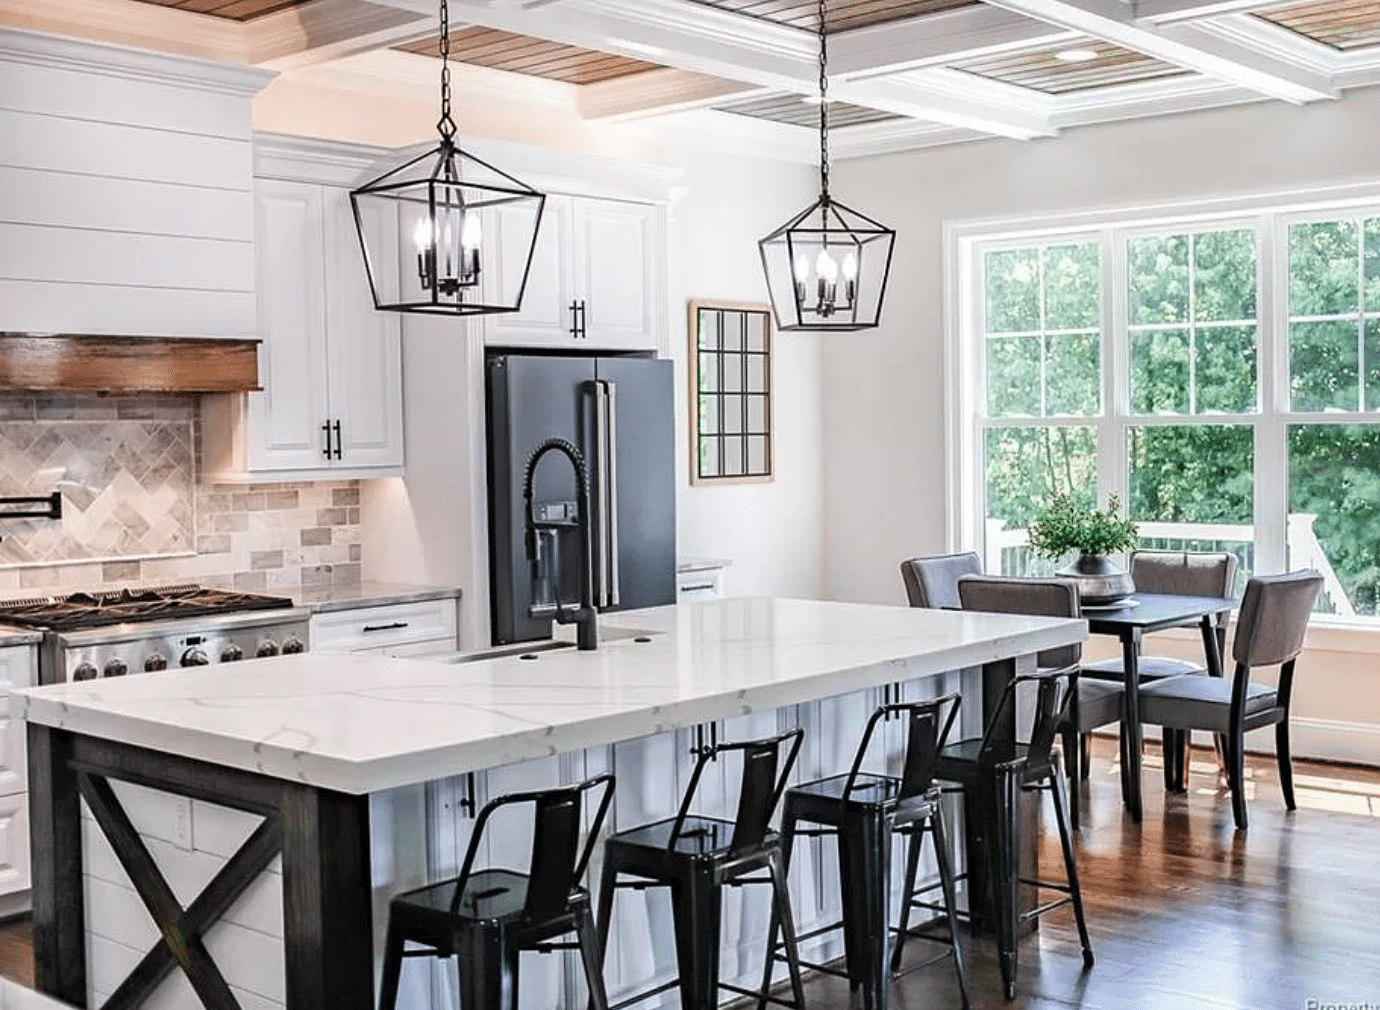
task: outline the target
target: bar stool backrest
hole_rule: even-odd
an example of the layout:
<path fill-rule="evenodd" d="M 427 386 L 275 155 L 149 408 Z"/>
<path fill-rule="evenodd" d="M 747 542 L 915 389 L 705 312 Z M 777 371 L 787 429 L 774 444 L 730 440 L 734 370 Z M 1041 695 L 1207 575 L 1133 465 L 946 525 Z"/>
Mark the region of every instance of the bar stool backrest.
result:
<path fill-rule="evenodd" d="M 761 846 L 769 832 L 769 823 L 780 800 L 803 739 L 803 729 L 798 728 L 770 738 L 719 744 L 701 750 L 670 835 L 668 850 L 673 850 L 680 837 L 705 765 L 720 754 L 735 751 L 743 751 L 743 768 L 733 832 L 729 847 L 731 855 L 744 855 Z M 780 758 L 783 747 L 788 747 L 784 761 Z"/>
<path fill-rule="evenodd" d="M 1023 741 L 1026 745 L 1026 762 L 1033 767 L 1048 761 L 1061 724 L 1065 718 L 1072 694 L 1076 687 L 1077 667 L 1016 676 L 1005 687 L 999 702 L 985 728 L 977 760 L 983 764 L 999 764 L 1011 760 L 1016 756 L 1010 740 L 999 737 L 996 731 L 1016 703 L 1016 693 L 1020 685 L 1029 683 L 1037 685 L 1037 689 L 1031 726 Z M 1016 739 L 1021 740 L 1022 734 L 1017 726 Z"/>
<path fill-rule="evenodd" d="M 945 744 L 957 714 L 960 698 L 956 692 L 934 699 L 880 706 L 872 715 L 867 724 L 844 787 L 845 795 L 857 789 L 857 781 L 877 723 L 891 714 L 901 714 L 908 723 L 907 742 L 898 798 L 902 801 L 928 793 L 933 785 L 938 755 Z"/>
<path fill-rule="evenodd" d="M 900 567 L 910 607 L 941 609 L 960 609 L 957 584 L 961 576 L 982 573 L 982 561 L 976 551 L 942 555 L 913 557 L 902 561 Z"/>
<path fill-rule="evenodd" d="M 1021 614 L 1052 617 L 1077 618 L 1082 617 L 1077 585 L 1073 580 L 1055 578 L 1041 579 L 995 576 L 973 575 L 959 579 L 958 592 L 964 610 Z M 1081 642 L 1072 645 L 1044 651 L 1038 654 L 1037 662 L 1040 667 L 1061 668 L 1077 665 L 1081 658 Z"/>
<path fill-rule="evenodd" d="M 486 804 L 477 818 L 451 904 L 451 915 L 458 914 L 485 826 L 494 812 L 504 806 L 525 803 L 534 804 L 532 855 L 524 915 L 530 921 L 550 920 L 569 912 L 572 892 L 582 879 L 612 799 L 614 776 L 607 773 L 571 786 L 501 796 Z M 582 831 L 581 811 L 585 794 L 602 787 L 602 795 L 582 850 L 579 844 Z"/>

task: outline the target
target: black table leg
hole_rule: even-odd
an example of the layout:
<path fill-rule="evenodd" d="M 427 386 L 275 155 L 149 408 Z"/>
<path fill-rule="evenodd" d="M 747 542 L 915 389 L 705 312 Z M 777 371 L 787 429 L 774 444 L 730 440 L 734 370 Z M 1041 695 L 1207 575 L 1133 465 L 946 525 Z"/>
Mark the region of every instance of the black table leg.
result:
<path fill-rule="evenodd" d="M 373 1010 L 373 953 L 368 798 L 294 784 L 285 786 L 282 805 L 284 917 L 286 973 L 286 1003 L 289 1010 Z"/>
<path fill-rule="evenodd" d="M 34 964 L 34 981 L 38 990 L 75 1006 L 87 1005 L 85 930 L 80 806 L 77 776 L 71 767 L 72 739 L 70 733 L 29 722 L 27 730 L 30 805 Z"/>
<path fill-rule="evenodd" d="M 1141 644 L 1140 629 L 1132 628 L 1127 630 L 1122 636 L 1125 685 L 1122 722 L 1120 735 L 1121 775 L 1124 805 L 1135 824 L 1142 821 L 1141 763 L 1142 737 L 1138 701 L 1139 677 L 1138 660 Z"/>

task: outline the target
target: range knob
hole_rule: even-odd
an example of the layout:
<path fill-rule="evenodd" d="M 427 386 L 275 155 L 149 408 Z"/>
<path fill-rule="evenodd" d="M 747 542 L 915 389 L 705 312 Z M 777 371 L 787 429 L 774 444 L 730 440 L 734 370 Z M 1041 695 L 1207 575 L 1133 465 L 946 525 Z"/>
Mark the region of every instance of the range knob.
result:
<path fill-rule="evenodd" d="M 256 657 L 269 657 L 278 655 L 280 650 L 276 642 L 266 639 L 257 646 Z"/>
<path fill-rule="evenodd" d="M 221 662 L 231 662 L 243 659 L 243 651 L 241 647 L 233 643 L 225 646 L 221 653 L 220 658 Z"/>
<path fill-rule="evenodd" d="M 103 676 L 108 677 L 118 677 L 125 676 L 128 672 L 128 666 L 123 660 L 117 659 L 112 659 L 105 664 L 103 671 Z"/>
<path fill-rule="evenodd" d="M 189 648 L 183 654 L 180 660 L 180 666 L 185 667 L 200 666 L 209 664 L 209 659 L 205 651 L 199 648 Z"/>
<path fill-rule="evenodd" d="M 94 665 L 88 662 L 84 662 L 77 666 L 72 677 L 76 681 L 84 681 L 98 678 L 98 670 Z"/>
<path fill-rule="evenodd" d="M 166 670 L 168 663 L 167 658 L 160 653 L 153 653 L 146 657 L 143 665 L 144 671 L 153 672 Z"/>
<path fill-rule="evenodd" d="M 282 653 L 285 655 L 302 653 L 306 651 L 305 643 L 294 635 L 284 640 L 282 647 Z"/>

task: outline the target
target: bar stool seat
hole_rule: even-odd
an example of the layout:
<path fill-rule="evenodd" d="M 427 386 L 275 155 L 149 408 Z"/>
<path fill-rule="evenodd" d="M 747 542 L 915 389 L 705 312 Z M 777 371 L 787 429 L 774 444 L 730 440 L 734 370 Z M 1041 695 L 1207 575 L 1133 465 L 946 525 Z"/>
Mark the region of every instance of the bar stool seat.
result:
<path fill-rule="evenodd" d="M 579 883 L 612 798 L 613 776 L 604 774 L 577 785 L 499 797 L 485 806 L 476 820 L 459 876 L 399 893 L 390 900 L 379 1010 L 394 1010 L 404 957 L 456 958 L 462 1010 L 518 1010 L 518 962 L 520 952 L 576 948 L 582 957 L 593 1010 L 608 1010 L 590 896 Z M 500 868 L 473 870 L 473 863 L 491 815 L 502 807 L 527 803 L 535 805 L 532 863 L 529 873 Z M 584 847 L 579 846 L 583 794 L 599 787 L 604 790 Z M 574 943 L 552 942 L 556 937 L 575 933 Z M 421 945 L 422 949 L 405 949 L 408 942 Z"/>
<path fill-rule="evenodd" d="M 824 964 L 801 962 L 815 970 L 847 978 L 852 991 L 862 990 L 864 1010 L 883 1010 L 888 1005 L 890 974 L 898 972 L 913 902 L 904 904 L 899 928 L 891 929 L 888 916 L 892 835 L 908 836 L 906 890 L 913 893 L 924 834 L 933 834 L 948 928 L 947 939 L 917 933 L 922 938 L 947 944 L 953 957 L 963 1006 L 969 1006 L 956 930 L 953 879 L 940 804 L 940 790 L 934 780 L 935 759 L 953 723 L 960 700 L 955 693 L 938 699 L 880 706 L 869 719 L 849 772 L 804 783 L 786 791 L 782 819 L 783 855 L 788 868 L 796 836 L 832 836 L 837 840 L 843 911 L 842 920 L 800 936 L 803 941 L 842 927 L 845 947 L 845 971 Z M 860 771 L 879 720 L 895 716 L 905 719 L 909 730 L 902 776 L 893 776 Z M 769 982 L 773 961 L 779 958 L 773 929 L 763 987 Z M 898 934 L 894 950 L 889 943 L 892 931 Z"/>
<path fill-rule="evenodd" d="M 778 805 L 804 732 L 798 729 L 770 738 L 709 746 L 702 748 L 676 817 L 618 831 L 605 840 L 597 922 L 599 951 L 606 951 L 616 890 L 669 887 L 671 896 L 679 977 L 614 1004 L 612 1010 L 638 1002 L 674 987 L 680 988 L 682 1010 L 716 1010 L 720 988 L 801 1010 L 805 1001 L 795 949 L 794 923 L 785 882 L 779 834 L 771 830 L 768 823 Z M 722 887 L 766 883 L 773 891 L 772 921 L 786 936 L 793 1001 L 722 982 L 719 977 Z M 706 763 L 730 752 L 741 752 L 743 766 L 737 813 L 734 821 L 689 813 Z M 779 754 L 784 746 L 788 749 L 784 762 Z"/>

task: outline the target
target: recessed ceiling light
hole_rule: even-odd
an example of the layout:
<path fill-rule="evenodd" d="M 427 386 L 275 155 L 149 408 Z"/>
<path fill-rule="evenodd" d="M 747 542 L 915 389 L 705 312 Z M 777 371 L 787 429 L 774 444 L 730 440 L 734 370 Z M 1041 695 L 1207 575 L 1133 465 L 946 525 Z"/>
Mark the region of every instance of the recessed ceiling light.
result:
<path fill-rule="evenodd" d="M 1094 50 L 1086 48 L 1071 48 L 1058 51 L 1055 55 L 1058 60 L 1075 63 L 1091 61 L 1097 59 L 1098 55 Z"/>

